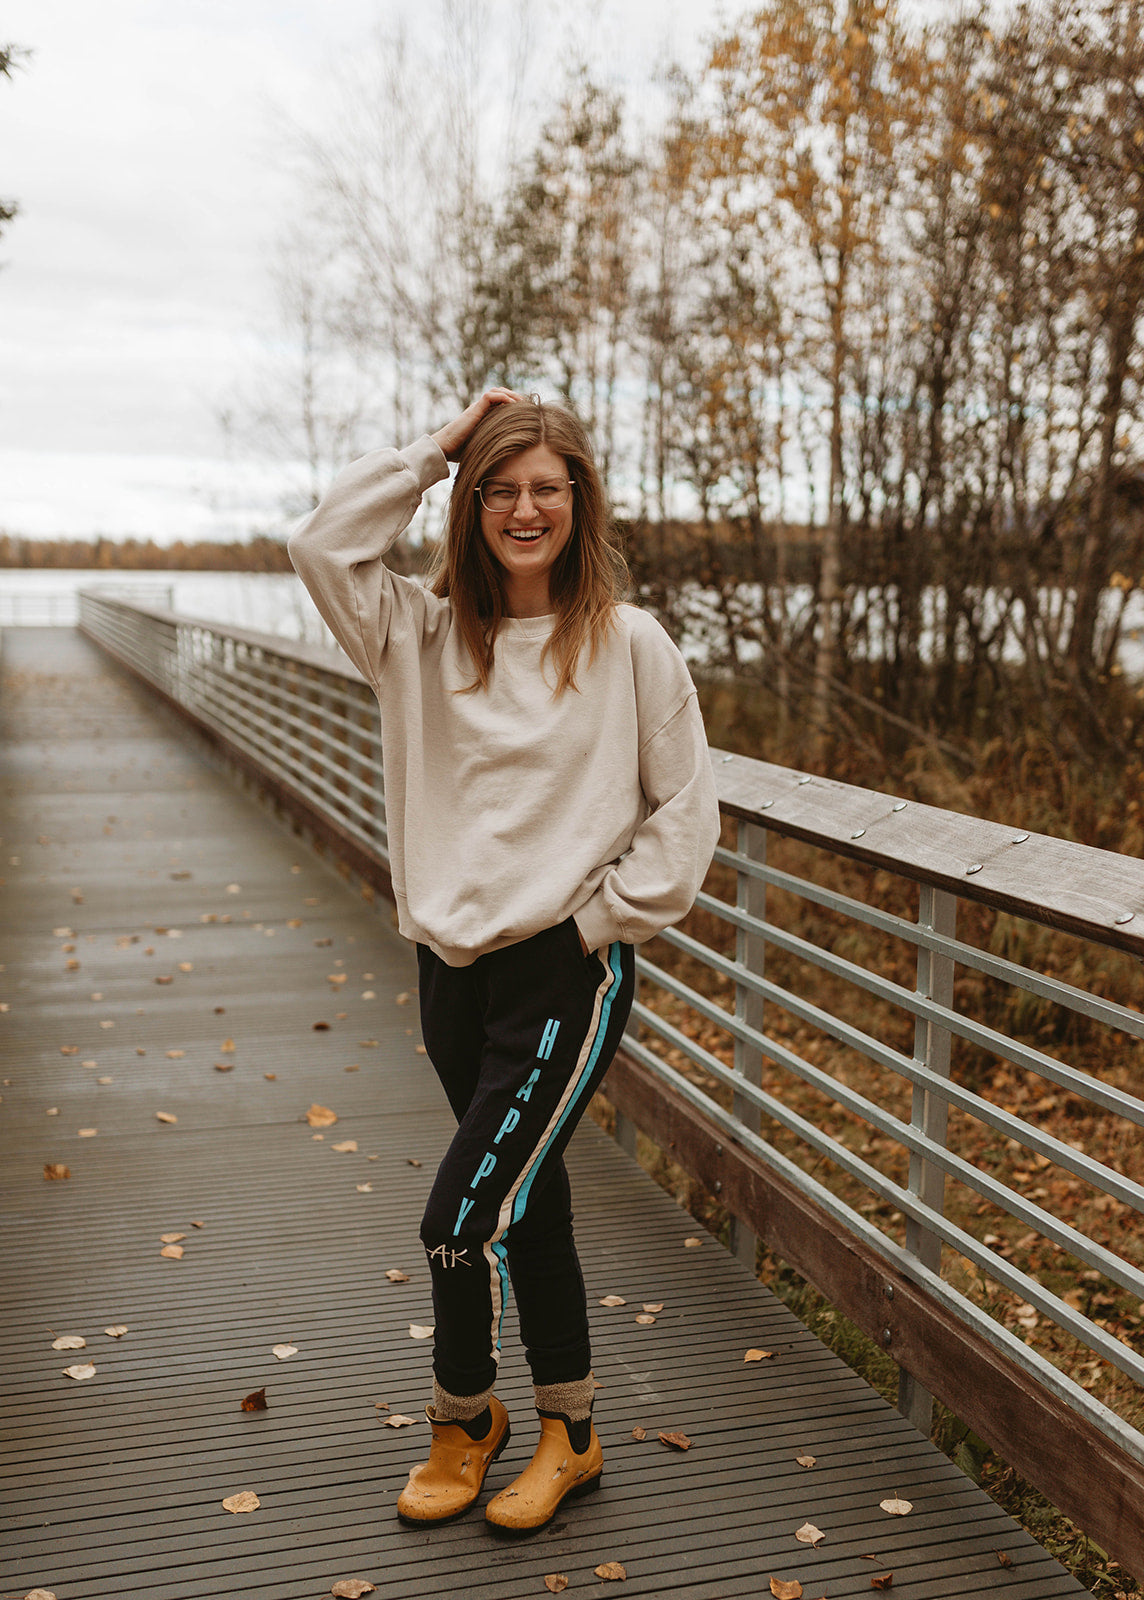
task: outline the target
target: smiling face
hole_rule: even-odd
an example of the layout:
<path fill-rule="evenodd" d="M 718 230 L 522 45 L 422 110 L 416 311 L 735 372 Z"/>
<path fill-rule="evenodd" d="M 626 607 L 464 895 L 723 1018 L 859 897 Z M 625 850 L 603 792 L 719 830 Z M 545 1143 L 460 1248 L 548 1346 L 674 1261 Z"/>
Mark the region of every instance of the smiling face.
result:
<path fill-rule="evenodd" d="M 518 617 L 545 615 L 550 611 L 549 574 L 572 535 L 575 487 L 566 502 L 557 509 L 543 511 L 534 504 L 529 490 L 523 490 L 511 511 L 493 512 L 481 505 L 480 526 L 486 546 L 501 569 L 509 614 Z M 500 461 L 487 478 L 535 485 L 571 477 L 566 460 L 544 444 L 537 444 Z"/>

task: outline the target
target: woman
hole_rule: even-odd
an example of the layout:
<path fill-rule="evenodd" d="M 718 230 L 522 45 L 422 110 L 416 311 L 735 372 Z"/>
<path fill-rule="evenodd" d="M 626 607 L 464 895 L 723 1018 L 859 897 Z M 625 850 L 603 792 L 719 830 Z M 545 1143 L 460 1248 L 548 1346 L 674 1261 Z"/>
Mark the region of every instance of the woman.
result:
<path fill-rule="evenodd" d="M 469 1508 L 510 1435 L 507 1413 L 494 1394 L 508 1281 L 512 1280 L 542 1434 L 531 1466 L 487 1506 L 486 1521 L 499 1532 L 531 1532 L 548 1522 L 565 1496 L 597 1487 L 603 1458 L 591 1419 L 593 1396 L 585 1290 L 575 1250 L 564 1148 L 618 1047 L 633 995 L 633 946 L 687 913 L 711 859 L 719 818 L 703 726 L 687 667 L 665 632 L 649 614 L 619 601 L 625 568 L 610 539 L 604 498 L 585 431 L 569 412 L 493 388 L 442 429 L 402 451 L 381 450 L 346 468 L 289 549 L 295 567 L 337 638 L 379 696 L 388 840 L 400 932 L 417 942 L 423 1041 L 460 1125 L 435 1179 L 420 1231 L 431 1270 L 436 1325 L 430 1459 L 414 1469 L 397 1505 L 400 1518 L 417 1526 L 446 1521 Z M 428 587 L 390 573 L 382 556 L 414 516 L 424 490 L 447 474 L 447 461 L 459 461 L 442 552 Z"/>

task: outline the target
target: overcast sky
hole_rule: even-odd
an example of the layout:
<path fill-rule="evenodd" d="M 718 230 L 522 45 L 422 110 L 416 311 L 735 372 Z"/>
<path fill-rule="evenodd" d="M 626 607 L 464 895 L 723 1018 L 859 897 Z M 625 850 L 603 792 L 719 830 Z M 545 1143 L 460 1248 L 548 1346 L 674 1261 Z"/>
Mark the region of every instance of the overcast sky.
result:
<path fill-rule="evenodd" d="M 215 415 L 252 361 L 273 314 L 266 265 L 294 194 L 284 155 L 283 118 L 318 116 L 336 63 L 361 46 L 377 20 L 440 18 L 443 0 L 405 6 L 386 0 L 5 0 L 2 38 L 33 52 L 12 81 L 0 80 L 0 196 L 17 200 L 21 213 L 0 240 L 0 525 L 18 532 L 139 531 L 149 517 L 146 492 L 133 493 L 115 464 L 132 460 L 136 491 L 144 478 L 162 479 L 177 498 L 182 462 L 195 461 L 199 481 L 224 450 Z M 635 85 L 668 50 L 693 62 L 724 9 L 718 0 L 600 0 L 589 33 L 602 65 Z M 558 13 L 530 12 L 547 27 Z"/>

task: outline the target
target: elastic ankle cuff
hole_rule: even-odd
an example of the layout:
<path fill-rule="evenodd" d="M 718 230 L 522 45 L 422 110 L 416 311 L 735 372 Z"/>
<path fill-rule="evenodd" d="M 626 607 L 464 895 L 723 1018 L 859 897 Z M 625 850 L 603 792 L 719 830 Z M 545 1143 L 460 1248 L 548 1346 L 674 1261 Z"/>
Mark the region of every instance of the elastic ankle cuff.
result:
<path fill-rule="evenodd" d="M 591 1418 L 595 1392 L 595 1385 L 593 1377 L 590 1373 L 585 1379 L 570 1382 L 534 1386 L 535 1403 L 537 1411 L 566 1416 L 571 1422 L 586 1421 Z"/>
<path fill-rule="evenodd" d="M 470 1422 L 479 1417 L 488 1407 L 493 1391 L 492 1387 L 472 1396 L 454 1396 L 434 1379 L 432 1408 L 435 1420 L 442 1422 Z"/>

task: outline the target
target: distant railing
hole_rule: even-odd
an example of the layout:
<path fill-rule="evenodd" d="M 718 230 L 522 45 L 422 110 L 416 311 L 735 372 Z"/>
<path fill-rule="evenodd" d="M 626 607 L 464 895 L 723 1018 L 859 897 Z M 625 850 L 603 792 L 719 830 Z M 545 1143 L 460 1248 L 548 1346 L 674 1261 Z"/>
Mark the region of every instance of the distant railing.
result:
<path fill-rule="evenodd" d="M 712 750 L 722 809 L 737 825 L 735 848 L 722 848 L 687 928 L 669 930 L 637 960 L 642 985 L 623 1050 L 604 1087 L 629 1150 L 636 1125 L 720 1200 L 734 1219 L 732 1246 L 753 1271 L 757 1236 L 885 1348 L 901 1367 L 900 1409 L 926 1431 L 934 1393 L 1129 1569 L 1144 1574 L 1144 1436 L 1134 1424 L 1144 1405 L 1144 1356 L 1090 1314 L 1119 1290 L 1144 1303 L 1143 1186 L 1089 1149 L 1041 1126 L 1023 1098 L 984 1094 L 984 1062 L 1028 1074 L 1080 1109 L 1075 1125 L 1115 1131 L 1126 1155 L 1144 1143 L 1144 1099 L 1123 1084 L 1144 1085 L 1144 1015 L 1108 988 L 1101 950 L 1129 976 L 1116 979 L 1144 1001 L 1137 964 L 1144 955 L 1144 862 Z M 81 629 L 160 693 L 375 887 L 389 887 L 377 702 L 356 671 L 320 650 L 83 593 Z M 1099 981 L 1087 989 L 956 934 L 959 908 L 986 907 L 1021 925 L 1077 939 Z M 1055 1211 L 1048 1177 L 1121 1219 L 1116 1250 Z M 1071 1031 L 1095 1037 L 1119 1070 L 1101 1075 L 1056 1053 Z M 879 907 L 870 868 L 898 888 L 917 884 L 917 918 Z M 828 884 L 805 847 L 822 863 L 856 863 L 867 897 Z M 1102 1404 L 1084 1384 L 1111 1367 L 1124 1376 L 1121 1412 Z M 995 1026 L 1003 996 L 1038 1017 L 1039 1033 Z M 983 1283 L 1020 1297 L 1012 1326 L 979 1302 Z M 995 1229 L 1007 1220 L 1026 1230 L 1023 1254 L 1042 1260 L 1025 1271 Z M 878 1095 L 848 1080 L 881 1073 Z M 821 1110 L 804 1113 L 808 1093 Z"/>
<path fill-rule="evenodd" d="M 74 589 L 36 590 L 20 591 L 6 590 L 0 573 L 0 626 L 76 627 L 80 610 L 78 592 Z M 113 582 L 88 592 L 113 594 L 117 598 L 143 605 L 169 607 L 172 602 L 172 591 L 170 585 L 125 582 Z"/>

